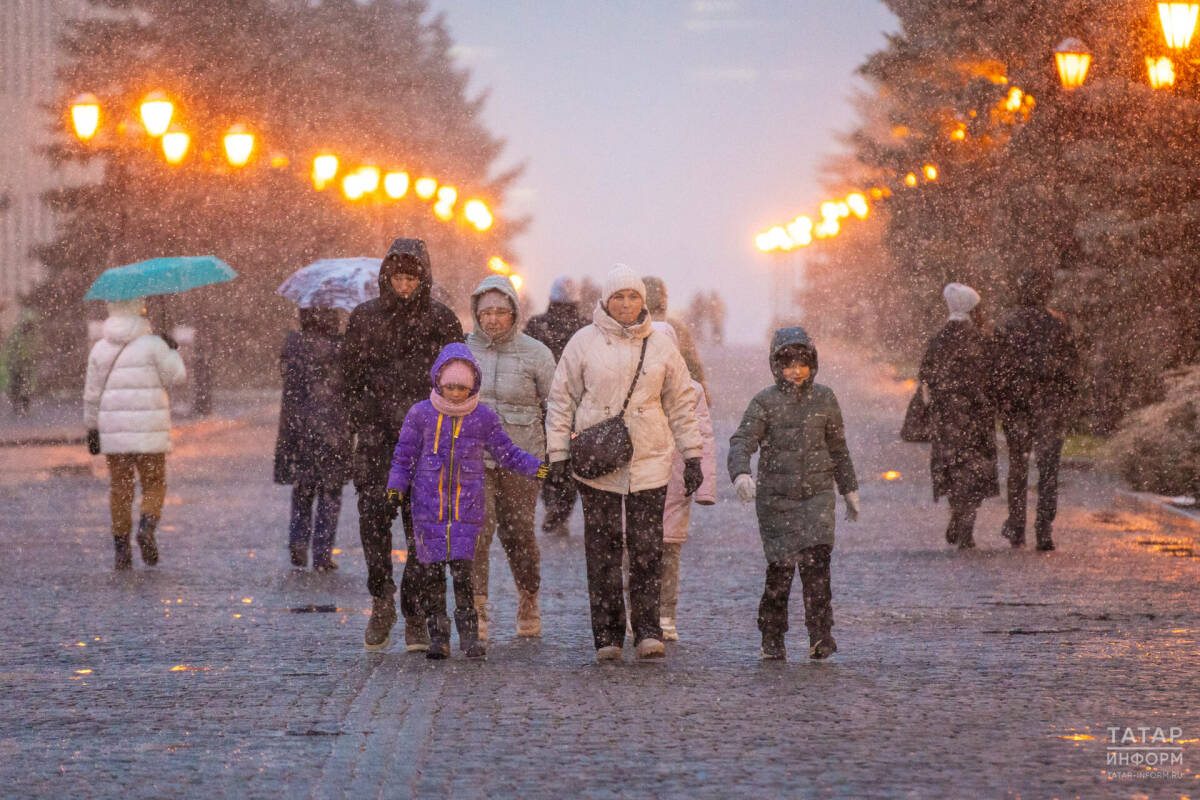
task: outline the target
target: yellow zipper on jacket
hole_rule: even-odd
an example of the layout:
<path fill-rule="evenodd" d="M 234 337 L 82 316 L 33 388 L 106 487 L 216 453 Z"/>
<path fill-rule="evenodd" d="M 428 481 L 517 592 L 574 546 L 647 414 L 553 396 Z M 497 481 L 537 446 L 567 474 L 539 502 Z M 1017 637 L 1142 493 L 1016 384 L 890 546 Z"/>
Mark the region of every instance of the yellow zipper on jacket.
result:
<path fill-rule="evenodd" d="M 439 521 L 443 520 L 443 511 L 445 507 L 444 489 L 445 469 L 443 466 L 439 471 L 439 481 L 438 485 L 439 495 Z M 437 455 L 443 416 L 440 412 L 438 418 L 435 433 L 435 439 L 433 447 L 433 453 Z"/>
<path fill-rule="evenodd" d="M 452 441 L 449 468 L 448 472 L 451 477 L 451 489 L 453 492 L 455 475 L 454 462 L 457 439 L 461 430 L 463 417 L 456 417 L 452 426 Z M 456 513 L 450 513 L 449 502 L 447 498 L 447 510 L 449 517 L 446 528 L 446 560 L 450 561 L 451 545 L 451 529 Z M 461 476 L 458 476 L 458 493 L 461 494 Z M 457 512 L 457 501 L 454 508 Z"/>

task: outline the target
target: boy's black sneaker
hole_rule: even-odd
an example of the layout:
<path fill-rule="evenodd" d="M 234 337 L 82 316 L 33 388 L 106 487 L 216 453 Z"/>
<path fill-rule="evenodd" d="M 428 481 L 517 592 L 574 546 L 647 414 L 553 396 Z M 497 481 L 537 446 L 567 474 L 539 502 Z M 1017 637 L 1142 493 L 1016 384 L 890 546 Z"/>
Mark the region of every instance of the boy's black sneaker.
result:
<path fill-rule="evenodd" d="M 836 642 L 832 636 L 825 636 L 812 645 L 809 652 L 810 659 L 819 660 L 827 659 L 837 651 L 837 647 Z"/>
<path fill-rule="evenodd" d="M 786 660 L 786 649 L 784 635 L 779 635 L 763 634 L 762 641 L 761 658 L 764 660 Z"/>

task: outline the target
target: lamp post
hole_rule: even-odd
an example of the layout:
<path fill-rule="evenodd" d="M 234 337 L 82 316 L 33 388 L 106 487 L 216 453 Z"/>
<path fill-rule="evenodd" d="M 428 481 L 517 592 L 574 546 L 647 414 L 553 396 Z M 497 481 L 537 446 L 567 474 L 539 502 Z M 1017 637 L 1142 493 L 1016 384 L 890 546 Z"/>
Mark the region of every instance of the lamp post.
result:
<path fill-rule="evenodd" d="M 1082 86 L 1086 80 L 1092 58 L 1092 54 L 1086 45 L 1079 38 L 1071 37 L 1062 41 L 1055 50 L 1055 60 L 1061 83 L 1065 90 L 1072 91 Z"/>

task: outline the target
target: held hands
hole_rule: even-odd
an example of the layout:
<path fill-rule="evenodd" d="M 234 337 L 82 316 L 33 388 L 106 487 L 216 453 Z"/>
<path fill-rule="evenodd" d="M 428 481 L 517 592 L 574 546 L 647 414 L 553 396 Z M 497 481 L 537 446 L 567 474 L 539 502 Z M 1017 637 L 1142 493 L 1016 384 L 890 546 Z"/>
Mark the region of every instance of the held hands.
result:
<path fill-rule="evenodd" d="M 550 466 L 547 462 L 542 462 L 539 466 L 535 474 L 535 478 L 539 480 L 544 480 L 549 476 Z"/>
<path fill-rule="evenodd" d="M 700 458 L 691 458 L 685 460 L 684 474 L 683 479 L 685 492 L 685 496 L 691 496 L 698 490 L 703 482 L 703 473 Z"/>
<path fill-rule="evenodd" d="M 846 505 L 846 510 L 845 519 L 850 522 L 857 522 L 859 518 L 860 508 L 859 497 L 857 491 L 853 491 L 843 495 Z"/>
<path fill-rule="evenodd" d="M 547 480 L 553 483 L 562 483 L 566 481 L 570 478 L 570 462 L 566 459 L 553 462 L 548 465 L 547 476 Z"/>
<path fill-rule="evenodd" d="M 756 494 L 756 488 L 754 480 L 749 474 L 744 473 L 735 477 L 734 485 L 740 500 L 744 503 L 749 503 L 755 500 Z"/>
<path fill-rule="evenodd" d="M 398 515 L 403 501 L 403 493 L 395 489 L 389 489 L 387 493 L 387 500 L 389 509 L 393 519 Z"/>

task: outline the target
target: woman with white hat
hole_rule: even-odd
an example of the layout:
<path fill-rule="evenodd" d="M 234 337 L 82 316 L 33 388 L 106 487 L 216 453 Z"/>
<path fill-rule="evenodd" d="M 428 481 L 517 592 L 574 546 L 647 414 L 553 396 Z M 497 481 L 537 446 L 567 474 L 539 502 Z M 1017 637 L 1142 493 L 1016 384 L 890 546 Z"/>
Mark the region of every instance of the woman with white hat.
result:
<path fill-rule="evenodd" d="M 616 265 L 605 278 L 601 299 L 592 313 L 593 322 L 572 336 L 558 365 L 548 401 L 547 424 L 548 457 L 553 477 L 564 477 L 572 471 L 579 484 L 584 513 L 585 547 L 592 625 L 598 661 L 620 660 L 626 632 L 621 566 L 623 540 L 629 551 L 631 620 L 638 659 L 661 659 L 665 654 L 659 616 L 664 507 L 676 448 L 685 458 L 684 483 L 689 496 L 703 483 L 701 433 L 694 411 L 695 400 L 687 366 L 675 345 L 662 333 L 655 333 L 645 303 L 646 289 L 640 277 L 629 266 Z M 593 426 L 611 425 L 615 419 L 623 422 L 631 445 L 629 458 L 599 476 L 580 461 Z"/>
<path fill-rule="evenodd" d="M 111 480 L 110 506 L 116 570 L 132 568 L 131 532 L 135 474 L 141 478 L 142 498 L 137 540 L 144 564 L 157 565 L 159 555 L 154 533 L 161 515 L 166 492 L 165 454 L 171 450 L 171 416 L 166 388 L 184 381 L 187 372 L 173 342 L 153 334 L 145 313 L 144 298 L 108 303 L 109 316 L 103 326 L 102 338 L 93 346 L 88 361 L 84 395 L 85 424 L 89 431 L 89 450 L 105 454 Z"/>
<path fill-rule="evenodd" d="M 952 513 L 945 540 L 961 549 L 974 548 L 973 530 L 977 511 L 983 499 L 999 495 L 996 438 L 995 434 L 996 412 L 992 382 L 993 356 L 991 341 L 981 330 L 980 296 L 974 289 L 959 282 L 946 285 L 943 294 L 950 313 L 947 323 L 927 347 L 919 372 L 922 393 L 929 407 L 932 437 L 931 470 L 934 500 L 947 495 Z"/>

